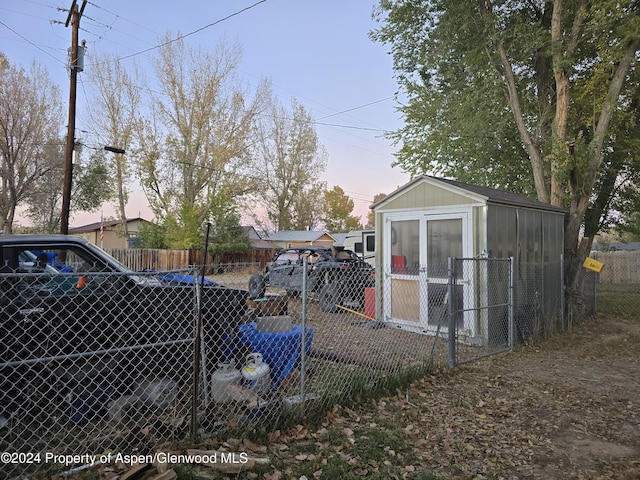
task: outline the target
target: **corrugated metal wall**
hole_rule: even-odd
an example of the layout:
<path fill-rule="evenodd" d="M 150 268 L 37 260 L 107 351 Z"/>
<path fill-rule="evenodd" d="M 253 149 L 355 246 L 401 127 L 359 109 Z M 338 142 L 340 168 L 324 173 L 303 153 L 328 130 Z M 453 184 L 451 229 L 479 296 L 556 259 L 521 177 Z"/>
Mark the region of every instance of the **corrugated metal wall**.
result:
<path fill-rule="evenodd" d="M 515 264 L 515 294 L 517 338 L 522 342 L 533 337 L 538 338 L 547 337 L 554 329 L 563 328 L 562 301 L 562 263 L 564 228 L 564 217 L 562 213 L 499 205 L 490 205 L 487 214 L 487 244 L 489 256 L 499 258 L 513 257 Z"/>

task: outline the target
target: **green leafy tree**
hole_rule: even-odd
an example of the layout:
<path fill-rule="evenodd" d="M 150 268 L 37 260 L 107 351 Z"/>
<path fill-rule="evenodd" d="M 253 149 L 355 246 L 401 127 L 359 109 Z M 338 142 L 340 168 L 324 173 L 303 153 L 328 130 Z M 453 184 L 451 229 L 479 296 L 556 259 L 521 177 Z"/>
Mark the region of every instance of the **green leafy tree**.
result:
<path fill-rule="evenodd" d="M 140 226 L 138 234 L 136 248 L 159 249 L 166 249 L 168 246 L 165 240 L 166 234 L 166 229 L 165 225 L 161 224 L 143 222 Z"/>
<path fill-rule="evenodd" d="M 620 225 L 619 229 L 619 236 L 622 241 L 629 242 L 640 242 L 640 211 L 637 211 L 629 216 L 625 223 Z"/>
<path fill-rule="evenodd" d="M 230 202 L 222 199 L 211 213 L 212 221 L 212 226 L 210 234 L 210 251 L 215 254 L 234 253 L 245 253 L 251 246 L 250 239 L 242 228 L 240 221 L 240 216 L 237 211 L 237 207 Z"/>
<path fill-rule="evenodd" d="M 354 201 L 346 194 L 342 188 L 336 185 L 330 190 L 325 191 L 324 196 L 324 210 L 325 214 L 324 219 L 325 228 L 329 231 L 335 233 L 345 233 L 353 229 L 361 229 L 360 219 L 356 216 L 352 215 L 354 208 Z"/>
<path fill-rule="evenodd" d="M 189 249 L 201 247 L 204 242 L 203 219 L 204 214 L 197 206 L 185 202 L 179 206 L 179 210 L 175 216 L 166 217 L 164 221 L 164 225 L 166 229 L 165 236 L 165 241 L 169 248 L 180 249 Z"/>
<path fill-rule="evenodd" d="M 111 200 L 114 196 L 113 184 L 109 181 L 112 177 L 113 173 L 106 159 L 103 151 L 99 150 L 91 154 L 88 159 L 74 166 L 74 182 L 72 190 L 71 204 L 73 210 L 90 212 L 95 211 L 101 206 L 104 201 Z"/>
<path fill-rule="evenodd" d="M 367 223 L 365 227 L 366 228 L 371 229 L 375 227 L 375 215 L 372 209 L 368 212 L 367 219 Z M 379 193 L 374 196 L 372 204 L 373 203 L 375 203 L 381 200 L 387 196 L 388 195 L 383 193 Z"/>
<path fill-rule="evenodd" d="M 318 181 L 305 188 L 304 195 L 299 196 L 293 200 L 292 213 L 291 217 L 290 230 L 305 230 L 310 231 L 318 229 L 322 223 L 322 215 L 323 217 L 322 205 L 327 184 L 323 181 Z"/>
<path fill-rule="evenodd" d="M 64 141 L 60 140 L 56 142 L 49 142 L 44 150 L 45 154 L 50 156 L 51 167 L 46 175 L 41 177 L 34 185 L 33 190 L 27 201 L 26 216 L 32 221 L 35 231 L 46 233 L 56 233 L 60 232 L 62 193 L 60 186 L 64 180 L 64 158 L 65 154 Z M 76 148 L 77 157 L 81 160 L 73 166 L 73 179 L 71 197 L 71 211 L 79 211 L 90 212 L 95 211 L 106 201 L 112 198 L 113 194 L 111 179 L 111 172 L 106 162 L 102 151 L 94 151 L 87 159 L 83 159 L 85 151 L 80 144 Z"/>
<path fill-rule="evenodd" d="M 638 51 L 640 47 L 639 8 L 635 0 L 616 1 L 558 0 L 522 2 L 494 2 L 487 0 L 423 0 L 399 1 L 381 0 L 375 15 L 382 27 L 371 33 L 372 39 L 390 45 L 397 77 L 407 99 L 400 109 L 406 120 L 405 126 L 390 136 L 402 145 L 395 162 L 411 174 L 436 173 L 490 186 L 515 190 L 568 210 L 564 241 L 568 292 L 572 292 L 579 278 L 581 261 L 588 253 L 598 227 L 605 223 L 617 195 L 620 177 L 626 169 L 637 169 L 636 153 L 620 140 L 625 124 L 638 125 Z"/>

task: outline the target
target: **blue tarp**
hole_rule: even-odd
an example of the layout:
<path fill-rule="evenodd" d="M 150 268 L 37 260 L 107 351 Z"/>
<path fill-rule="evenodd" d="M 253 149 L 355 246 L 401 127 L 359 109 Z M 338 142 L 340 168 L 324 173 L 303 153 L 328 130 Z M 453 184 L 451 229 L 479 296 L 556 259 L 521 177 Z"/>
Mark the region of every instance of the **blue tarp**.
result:
<path fill-rule="evenodd" d="M 296 369 L 300 367 L 300 359 L 303 330 L 301 326 L 293 326 L 290 332 L 274 333 L 258 332 L 256 322 L 247 323 L 239 326 L 239 338 L 242 345 L 249 346 L 253 353 L 262 353 L 263 361 L 269 365 L 271 378 L 274 391 L 286 377 Z M 311 347 L 313 336 L 313 328 L 306 327 L 306 352 L 308 353 Z"/>

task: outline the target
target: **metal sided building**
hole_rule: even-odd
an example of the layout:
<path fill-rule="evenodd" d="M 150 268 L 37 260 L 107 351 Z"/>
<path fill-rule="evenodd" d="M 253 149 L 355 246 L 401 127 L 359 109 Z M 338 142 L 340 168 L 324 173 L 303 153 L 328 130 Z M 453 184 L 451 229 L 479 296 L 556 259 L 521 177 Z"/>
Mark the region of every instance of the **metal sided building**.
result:
<path fill-rule="evenodd" d="M 562 266 L 564 223 L 564 210 L 514 193 L 428 176 L 419 176 L 371 206 L 375 213 L 376 245 L 376 272 L 378 280 L 376 288 L 376 318 L 389 325 L 426 334 L 447 333 L 447 327 L 442 318 L 448 280 L 448 258 L 513 258 L 512 273 L 514 287 L 512 292 L 515 329 L 520 340 L 545 332 L 539 330 L 562 321 Z M 492 302 L 508 302 L 509 288 L 497 284 L 505 281 L 504 275 L 496 270 L 475 268 L 473 272 L 457 272 L 454 306 L 462 313 L 457 319 L 459 331 L 473 343 L 486 344 L 504 340 L 491 337 L 496 322 L 505 322 L 506 311 L 499 315 L 489 315 L 476 307 L 489 297 Z"/>

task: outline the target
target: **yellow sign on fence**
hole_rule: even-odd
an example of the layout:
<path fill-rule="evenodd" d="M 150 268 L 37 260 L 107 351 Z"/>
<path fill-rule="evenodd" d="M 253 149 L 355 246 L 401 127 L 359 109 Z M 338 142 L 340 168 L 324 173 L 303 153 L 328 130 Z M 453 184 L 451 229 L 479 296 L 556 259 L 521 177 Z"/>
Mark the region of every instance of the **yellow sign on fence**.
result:
<path fill-rule="evenodd" d="M 603 263 L 591 258 L 586 258 L 585 262 L 583 263 L 583 267 L 589 270 L 591 270 L 595 272 L 600 273 L 604 265 Z"/>

